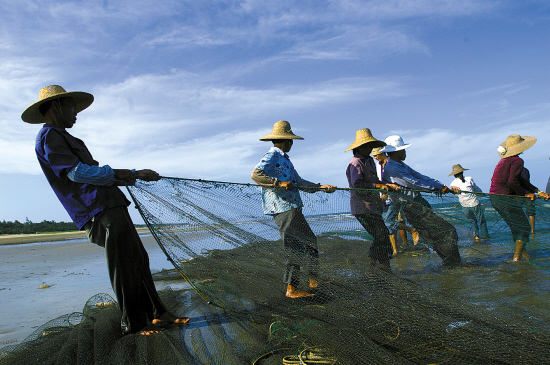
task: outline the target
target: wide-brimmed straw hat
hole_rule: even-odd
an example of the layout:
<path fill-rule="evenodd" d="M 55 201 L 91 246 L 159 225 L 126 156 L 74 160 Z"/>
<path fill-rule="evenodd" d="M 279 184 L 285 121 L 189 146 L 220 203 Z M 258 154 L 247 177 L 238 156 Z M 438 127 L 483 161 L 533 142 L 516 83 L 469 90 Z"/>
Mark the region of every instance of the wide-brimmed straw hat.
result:
<path fill-rule="evenodd" d="M 40 106 L 49 101 L 60 98 L 67 97 L 73 98 L 75 105 L 75 113 L 78 113 L 90 106 L 94 100 L 94 96 L 86 92 L 76 91 L 68 92 L 58 85 L 51 85 L 41 89 L 39 93 L 39 100 L 27 108 L 21 115 L 22 120 L 28 123 L 35 124 L 44 123 L 44 117 L 39 110 Z"/>
<path fill-rule="evenodd" d="M 385 147 L 377 147 L 372 149 L 371 154 L 373 156 L 379 155 L 383 153 L 385 152 L 380 152 L 381 149 Z"/>
<path fill-rule="evenodd" d="M 303 140 L 304 138 L 296 135 L 292 132 L 291 127 L 289 122 L 285 121 L 279 121 L 274 124 L 272 133 L 260 138 L 261 141 L 284 140 L 293 139 L 298 139 Z"/>
<path fill-rule="evenodd" d="M 506 138 L 505 142 L 501 143 L 497 150 L 501 158 L 505 158 L 517 155 L 525 151 L 534 145 L 537 140 L 536 137 L 524 136 L 523 137 L 518 134 L 512 134 Z"/>
<path fill-rule="evenodd" d="M 385 147 L 379 151 L 382 152 L 393 152 L 405 149 L 411 146 L 411 144 L 405 144 L 403 140 L 400 136 L 396 135 L 391 135 L 393 136 L 390 136 L 385 139 L 386 147 Z"/>
<path fill-rule="evenodd" d="M 354 149 L 368 143 L 372 144 L 372 148 L 379 147 L 383 147 L 387 144 L 385 142 L 378 140 L 372 136 L 370 129 L 366 128 L 362 129 L 356 131 L 355 141 L 352 144 L 346 151 L 346 152 L 350 150 Z"/>
<path fill-rule="evenodd" d="M 464 168 L 459 164 L 454 164 L 456 165 L 453 165 L 451 174 L 447 175 L 450 176 L 452 176 L 460 173 L 464 171 L 469 170 Z"/>

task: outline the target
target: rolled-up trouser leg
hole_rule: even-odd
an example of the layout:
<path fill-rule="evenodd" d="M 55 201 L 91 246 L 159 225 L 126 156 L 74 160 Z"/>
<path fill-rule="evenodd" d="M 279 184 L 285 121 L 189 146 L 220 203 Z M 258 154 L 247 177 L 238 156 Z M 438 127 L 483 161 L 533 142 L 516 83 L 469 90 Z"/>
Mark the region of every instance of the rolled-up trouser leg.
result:
<path fill-rule="evenodd" d="M 381 263 L 387 263 L 392 257 L 392 249 L 389 237 L 389 232 L 380 214 L 370 213 L 366 214 L 354 215 L 359 222 L 372 237 L 373 235 L 373 242 L 370 247 L 368 256 L 376 260 Z"/>
<path fill-rule="evenodd" d="M 318 276 L 318 256 L 317 241 L 315 236 L 302 213 L 301 208 L 296 208 L 288 211 L 276 214 L 274 216 L 275 223 L 279 226 L 279 232 L 282 239 L 286 258 L 286 268 L 283 280 L 285 283 L 297 287 L 300 282 L 300 268 L 304 268 L 304 274 L 312 278 Z"/>
<path fill-rule="evenodd" d="M 122 320 L 129 332 L 138 332 L 152 320 L 167 311 L 160 299 L 157 292 L 151 275 L 148 255 L 133 224 L 126 207 L 120 206 L 107 209 L 93 218 L 85 227 L 89 240 L 94 243 L 105 248 L 105 255 L 112 287 L 115 293 L 120 308 L 122 312 Z"/>
<path fill-rule="evenodd" d="M 400 202 L 393 202 L 385 207 L 384 205 L 384 210 L 382 216 L 385 225 L 386 225 L 389 234 L 395 234 L 400 223 L 396 220 L 400 207 Z"/>
<path fill-rule="evenodd" d="M 407 219 L 418 231 L 421 237 L 431 245 L 442 260 L 443 266 L 448 267 L 460 266 L 461 260 L 457 244 L 458 240 L 458 236 L 454 226 L 437 215 L 429 208 L 423 204 L 408 201 L 403 204 L 403 211 Z"/>

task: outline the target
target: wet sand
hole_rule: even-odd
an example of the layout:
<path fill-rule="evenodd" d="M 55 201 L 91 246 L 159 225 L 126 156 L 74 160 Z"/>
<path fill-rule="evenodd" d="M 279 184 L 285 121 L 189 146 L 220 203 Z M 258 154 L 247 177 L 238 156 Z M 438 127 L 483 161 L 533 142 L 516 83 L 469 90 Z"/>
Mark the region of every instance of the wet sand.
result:
<path fill-rule="evenodd" d="M 95 294 L 104 293 L 114 296 L 109 280 L 104 255 L 104 249 L 89 242 L 85 237 L 84 231 L 64 233 L 37 235 L 16 235 L 17 237 L 1 236 L 0 245 L 0 324 L 0 346 L 19 343 L 44 323 L 59 316 L 73 312 L 81 312 L 87 300 Z M 151 271 L 153 272 L 172 267 L 150 233 L 146 232 L 140 234 L 150 257 Z M 39 236 L 40 242 L 32 241 Z"/>
<path fill-rule="evenodd" d="M 86 238 L 85 231 L 71 231 L 67 232 L 44 233 L 28 234 L 20 234 L 4 235 L 0 235 L 0 245 L 11 245 L 31 243 L 38 242 L 45 242 L 60 241 L 76 239 L 81 238 Z M 137 228 L 138 232 L 143 233 L 147 233 L 149 229 L 145 228 Z"/>

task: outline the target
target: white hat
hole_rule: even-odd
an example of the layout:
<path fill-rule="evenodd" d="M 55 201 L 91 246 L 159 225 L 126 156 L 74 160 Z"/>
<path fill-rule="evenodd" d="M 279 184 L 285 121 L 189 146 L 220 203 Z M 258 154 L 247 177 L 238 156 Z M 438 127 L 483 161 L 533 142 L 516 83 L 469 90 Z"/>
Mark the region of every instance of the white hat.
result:
<path fill-rule="evenodd" d="M 405 144 L 403 140 L 400 136 L 396 135 L 392 135 L 392 136 L 387 137 L 384 142 L 386 143 L 386 146 L 379 151 L 382 152 L 393 152 L 405 149 L 411 146 L 411 144 Z"/>

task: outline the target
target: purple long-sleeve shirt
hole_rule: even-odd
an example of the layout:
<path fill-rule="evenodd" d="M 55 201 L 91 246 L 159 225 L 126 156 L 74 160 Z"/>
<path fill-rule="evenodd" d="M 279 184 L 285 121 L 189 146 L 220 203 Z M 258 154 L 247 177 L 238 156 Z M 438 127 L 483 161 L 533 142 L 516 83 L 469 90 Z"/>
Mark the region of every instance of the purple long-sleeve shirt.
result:
<path fill-rule="evenodd" d="M 489 193 L 492 194 L 516 195 L 523 196 L 528 192 L 535 193 L 539 190 L 520 175 L 523 169 L 524 163 L 518 155 L 501 159 L 498 163 L 495 168 L 491 181 L 491 185 Z"/>
<path fill-rule="evenodd" d="M 375 189 L 377 184 L 382 184 L 377 175 L 376 165 L 371 156 L 366 158 L 361 155 L 356 153 L 350 162 L 347 168 L 346 173 L 350 189 Z M 352 190 L 350 194 L 350 203 L 351 213 L 355 215 L 359 214 L 374 213 L 381 214 L 383 210 L 383 202 L 380 197 L 378 192 L 360 192 Z"/>
<path fill-rule="evenodd" d="M 98 162 L 94 160 L 83 141 L 71 135 L 64 129 L 45 124 L 37 135 L 35 148 L 36 154 L 42 169 L 49 183 L 62 204 L 75 224 L 80 229 L 92 218 L 107 208 L 118 206 L 128 206 L 130 203 L 122 192 L 115 186 L 101 186 L 88 183 L 82 183 L 71 181 L 68 177 L 69 172 L 80 163 L 92 166 L 98 166 Z"/>

